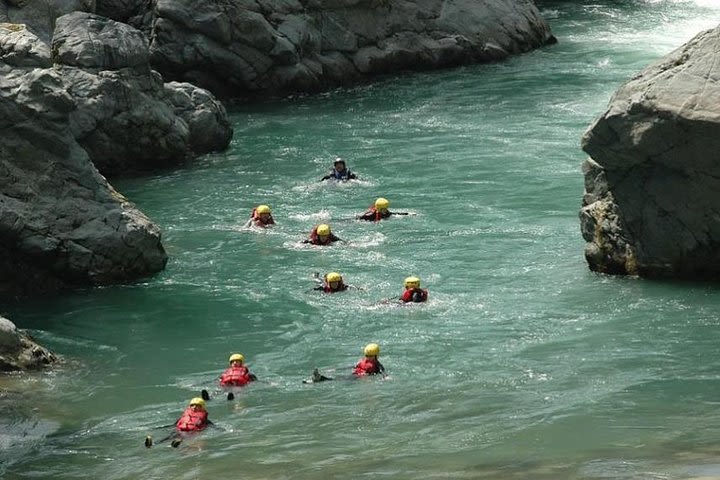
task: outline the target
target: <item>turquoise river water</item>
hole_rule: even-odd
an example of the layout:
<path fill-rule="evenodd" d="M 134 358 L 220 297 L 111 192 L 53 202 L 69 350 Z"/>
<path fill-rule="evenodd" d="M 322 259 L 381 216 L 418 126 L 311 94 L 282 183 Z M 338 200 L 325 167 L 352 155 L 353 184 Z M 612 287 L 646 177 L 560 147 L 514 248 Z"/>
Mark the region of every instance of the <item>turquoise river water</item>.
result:
<path fill-rule="evenodd" d="M 620 84 L 640 69 L 720 20 L 720 5 L 697 1 L 602 2 L 581 4 L 544 2 L 542 9 L 560 43 L 496 64 L 386 78 L 372 85 L 245 106 L 231 113 L 236 132 L 229 151 L 203 158 L 191 167 L 114 183 L 161 227 L 170 260 L 164 273 L 136 285 L 94 289 L 2 307 L 5 314 L 63 357 L 63 362 L 51 371 L 0 378 L 0 477 L 7 479 L 364 479 L 661 479 L 720 478 L 720 293 L 716 285 L 649 281 L 592 274 L 585 265 L 577 215 L 583 191 L 581 135 Z M 218 426 L 174 449 L 166 443 L 144 448 L 147 433 L 159 440 L 200 388 L 212 389 L 232 352 L 242 352 L 261 381 L 242 390 L 231 403 L 219 396 L 207 403 L 211 418 Z M 303 385 L 314 366 L 330 376 L 345 377 L 370 341 L 379 342 L 389 377 Z M 404 306 L 380 302 L 401 292 L 403 279 L 414 273 L 431 292 L 428 304 Z M 387 196 L 393 209 L 417 214 L 372 224 L 349 220 L 379 196 Z M 336 270 L 360 289 L 330 296 L 312 291 L 312 273 Z M 338 185 L 317 182 L 337 154 L 362 177 L 360 182 Z M 324 248 L 300 244 L 314 224 L 327 221 L 347 243 Z M 252 206 L 261 202 L 272 206 L 278 225 L 270 231 L 242 229 Z"/>

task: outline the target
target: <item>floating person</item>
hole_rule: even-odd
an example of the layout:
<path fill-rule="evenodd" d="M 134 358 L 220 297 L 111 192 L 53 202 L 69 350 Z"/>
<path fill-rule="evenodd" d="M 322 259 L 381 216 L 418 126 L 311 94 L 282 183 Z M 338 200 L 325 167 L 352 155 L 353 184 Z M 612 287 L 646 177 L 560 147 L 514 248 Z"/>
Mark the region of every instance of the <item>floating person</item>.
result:
<path fill-rule="evenodd" d="M 428 298 L 428 290 L 420 288 L 420 279 L 415 276 L 409 276 L 404 281 L 405 290 L 400 297 L 400 301 L 407 303 L 412 302 L 417 303 L 426 302 Z"/>
<path fill-rule="evenodd" d="M 363 351 L 365 357 L 359 361 L 355 366 L 352 374 L 359 377 L 380 374 L 385 374 L 385 367 L 379 362 L 378 357 L 380 353 L 380 346 L 376 343 L 371 343 L 366 345 Z"/>
<path fill-rule="evenodd" d="M 381 374 L 386 378 L 385 369 L 378 359 L 380 352 L 380 346 L 376 343 L 370 343 L 364 347 L 363 351 L 364 357 L 354 366 L 351 378 L 363 377 Z M 333 380 L 333 378 L 321 374 L 316 367 L 310 379 L 303 380 L 303 383 L 307 384 Z"/>
<path fill-rule="evenodd" d="M 344 181 L 350 180 L 357 179 L 356 175 L 348 169 L 347 170 L 345 162 L 342 158 L 338 157 L 334 160 L 334 165 L 329 174 L 321 178 L 320 182 L 321 181 L 329 180 Z"/>
<path fill-rule="evenodd" d="M 330 226 L 327 224 L 320 224 L 313 228 L 308 239 L 304 240 L 303 243 L 322 246 L 326 245 L 330 245 L 334 242 L 343 240 L 336 236 L 331 230 Z"/>
<path fill-rule="evenodd" d="M 249 227 L 253 226 L 261 228 L 266 228 L 270 226 L 275 224 L 274 218 L 272 216 L 271 210 L 269 206 L 262 204 L 255 207 L 251 213 L 250 219 L 246 222 L 245 227 Z"/>
<path fill-rule="evenodd" d="M 321 280 L 318 273 L 315 273 L 315 281 L 320 283 L 313 289 L 329 293 L 333 293 L 347 290 L 350 286 L 344 283 L 342 275 L 337 272 L 330 272 L 325 275 L 323 279 Z"/>
<path fill-rule="evenodd" d="M 174 425 L 176 430 L 166 437 L 156 443 L 161 443 L 168 440 L 172 440 L 171 443 L 172 447 L 177 448 L 186 436 L 203 431 L 209 426 L 214 425 L 208 418 L 205 401 L 203 398 L 195 397 L 190 402 L 188 406 Z M 147 436 L 145 440 L 145 447 L 150 448 L 153 444 L 152 436 Z"/>
<path fill-rule="evenodd" d="M 244 364 L 244 356 L 238 352 L 229 356 L 229 361 L 230 367 L 224 371 L 220 378 L 220 387 L 236 387 L 243 386 L 253 381 L 257 381 L 256 375 L 252 374 Z"/>
<path fill-rule="evenodd" d="M 380 197 L 375 200 L 373 205 L 361 215 L 356 216 L 356 219 L 368 221 L 377 221 L 388 218 L 392 215 L 412 215 L 408 212 L 391 212 L 389 209 L 390 202 L 386 198 Z"/>
<path fill-rule="evenodd" d="M 256 375 L 250 372 L 244 363 L 244 356 L 239 353 L 235 353 L 230 356 L 228 361 L 230 365 L 222 374 L 219 379 L 219 385 L 221 389 L 226 390 L 231 388 L 244 386 L 251 382 L 258 380 Z M 210 393 L 206 390 L 202 390 L 201 395 L 204 400 L 210 400 Z M 231 391 L 227 393 L 227 400 L 234 400 L 234 393 Z"/>

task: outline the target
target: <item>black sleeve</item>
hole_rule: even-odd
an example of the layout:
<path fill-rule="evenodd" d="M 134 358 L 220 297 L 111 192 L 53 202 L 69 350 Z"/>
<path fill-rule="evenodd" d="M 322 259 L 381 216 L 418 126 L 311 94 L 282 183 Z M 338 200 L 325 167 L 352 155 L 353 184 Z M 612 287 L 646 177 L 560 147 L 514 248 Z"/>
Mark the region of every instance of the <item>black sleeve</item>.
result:
<path fill-rule="evenodd" d="M 251 373 L 249 375 L 250 380 L 253 381 L 257 381 L 258 379 L 256 375 Z"/>
<path fill-rule="evenodd" d="M 320 285 L 315 287 L 314 286 L 313 290 L 322 291 L 324 290 L 324 286 Z"/>
<path fill-rule="evenodd" d="M 382 374 L 383 373 L 385 372 L 385 368 L 384 367 L 379 361 L 378 359 L 378 362 L 379 370 Z"/>
<path fill-rule="evenodd" d="M 357 179 L 357 176 L 352 172 L 348 170 L 348 179 Z"/>
<path fill-rule="evenodd" d="M 311 240 L 307 239 L 306 239 L 301 243 L 306 244 L 311 244 L 312 242 Z"/>
<path fill-rule="evenodd" d="M 323 177 L 319 180 L 322 181 L 332 178 L 331 177 L 331 175 L 327 175 Z"/>

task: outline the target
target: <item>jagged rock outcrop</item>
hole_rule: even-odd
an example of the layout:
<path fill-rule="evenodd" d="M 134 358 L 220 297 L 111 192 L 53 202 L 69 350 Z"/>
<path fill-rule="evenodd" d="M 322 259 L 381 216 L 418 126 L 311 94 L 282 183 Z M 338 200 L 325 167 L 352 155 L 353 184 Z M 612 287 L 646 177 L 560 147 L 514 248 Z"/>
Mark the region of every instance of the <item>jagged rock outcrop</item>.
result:
<path fill-rule="evenodd" d="M 502 59 L 512 54 L 524 52 L 555 40 L 532 0 L 218 0 L 210 3 L 197 0 L 157 0 L 154 5 L 151 48 L 153 66 L 169 78 L 188 81 L 225 96 L 243 96 L 254 92 L 273 93 L 293 91 L 312 91 L 356 81 L 375 75 L 403 70 L 418 70 Z"/>
<path fill-rule="evenodd" d="M 588 130 L 583 137 L 582 148 L 592 157 L 584 165 L 586 192 L 580 214 L 583 236 L 587 242 L 585 256 L 591 269 L 602 272 L 658 277 L 697 278 L 720 279 L 720 184 L 720 52 L 720 27 L 700 34 L 685 45 L 644 70 L 619 89 L 611 100 L 607 110 Z"/>
<path fill-rule="evenodd" d="M 57 360 L 56 356 L 46 349 L 40 346 L 25 332 L 18 330 L 13 322 L 5 318 L 0 316 L 0 371 L 3 372 L 36 369 L 49 365 Z"/>
<path fill-rule="evenodd" d="M 167 260 L 157 227 L 120 194 L 116 192 L 98 172 L 72 134 L 69 116 L 78 108 L 58 70 L 43 67 L 48 61 L 38 39 L 17 25 L 0 25 L 0 105 L 0 299 L 31 294 L 37 295 L 69 286 L 126 282 L 150 275 L 162 269 Z M 7 39 L 14 36 L 21 40 L 13 43 Z"/>
<path fill-rule="evenodd" d="M 161 76 L 150 68 L 147 40 L 141 32 L 130 26 L 93 14 L 75 12 L 58 18 L 52 45 L 53 58 L 58 65 L 56 69 L 63 79 L 77 107 L 70 115 L 71 128 L 76 138 L 88 153 L 99 170 L 105 175 L 116 175 L 135 170 L 150 170 L 177 164 L 201 154 L 226 148 L 232 136 L 232 128 L 224 107 L 207 92 L 192 85 L 175 83 L 165 84 Z"/>

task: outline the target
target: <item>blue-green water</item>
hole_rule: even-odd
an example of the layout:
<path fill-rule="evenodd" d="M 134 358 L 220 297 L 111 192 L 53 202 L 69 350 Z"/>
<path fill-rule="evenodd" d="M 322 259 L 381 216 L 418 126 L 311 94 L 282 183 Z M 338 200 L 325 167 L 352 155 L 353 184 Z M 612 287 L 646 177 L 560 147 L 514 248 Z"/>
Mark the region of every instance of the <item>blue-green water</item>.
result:
<path fill-rule="evenodd" d="M 252 105 L 234 112 L 235 136 L 230 151 L 204 158 L 193 167 L 115 184 L 161 226 L 170 259 L 166 271 L 142 284 L 86 291 L 4 308 L 5 314 L 63 357 L 63 364 L 49 372 L 0 378 L 0 474 L 1 478 L 204 479 L 427 478 L 638 479 L 720 478 L 720 360 L 718 356 L 720 295 L 716 286 L 597 276 L 586 269 L 577 215 L 583 190 L 579 137 L 619 85 L 650 62 L 718 22 L 720 7 L 707 2 L 645 2 L 576 5 L 561 2 L 544 10 L 560 43 L 502 63 L 385 79 L 376 84 L 317 96 Z M 243 390 L 235 403 L 216 398 L 208 404 L 211 419 L 220 426 L 175 450 L 164 444 L 148 450 L 141 445 L 146 433 L 160 439 L 167 430 L 152 428 L 171 423 L 200 388 L 212 388 L 230 353 L 240 351 L 262 381 Z M 380 343 L 389 378 L 302 385 L 314 366 L 333 376 L 346 375 L 371 340 Z M 431 292 L 428 304 L 400 307 L 379 302 L 400 293 L 404 276 L 419 275 Z M 393 209 L 417 214 L 373 224 L 345 220 L 364 210 L 378 195 L 389 198 Z M 341 271 L 349 283 L 363 288 L 331 296 L 311 291 L 313 272 Z M 333 185 L 316 182 L 338 154 L 363 178 L 360 183 Z M 323 221 L 349 243 L 321 249 L 300 244 L 312 226 Z M 272 205 L 278 227 L 257 233 L 240 227 L 258 202 Z"/>

